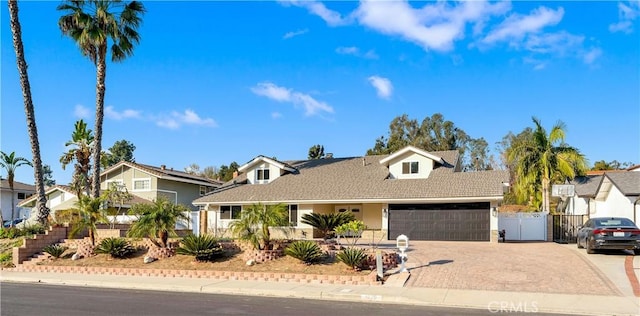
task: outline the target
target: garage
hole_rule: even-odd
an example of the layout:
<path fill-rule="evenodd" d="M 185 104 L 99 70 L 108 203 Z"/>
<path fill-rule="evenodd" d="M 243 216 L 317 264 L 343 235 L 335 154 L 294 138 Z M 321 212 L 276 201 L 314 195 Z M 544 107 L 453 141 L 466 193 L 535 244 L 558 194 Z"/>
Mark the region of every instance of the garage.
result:
<path fill-rule="evenodd" d="M 480 202 L 478 203 L 423 204 L 389 204 L 389 239 L 393 240 L 402 234 L 407 235 L 410 240 L 464 241 L 490 241 L 490 202 Z"/>

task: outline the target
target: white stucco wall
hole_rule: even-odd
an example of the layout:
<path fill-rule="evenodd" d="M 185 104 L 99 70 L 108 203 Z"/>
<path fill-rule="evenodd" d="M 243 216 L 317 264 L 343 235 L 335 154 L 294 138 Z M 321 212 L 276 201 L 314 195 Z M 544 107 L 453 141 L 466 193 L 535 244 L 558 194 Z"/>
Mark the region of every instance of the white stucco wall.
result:
<path fill-rule="evenodd" d="M 430 159 L 421 155 L 411 152 L 410 152 L 390 162 L 389 167 L 389 171 L 392 179 L 408 179 L 427 178 L 433 169 L 434 162 Z M 416 160 L 418 163 L 418 173 L 414 174 L 402 174 L 402 166 L 403 162 L 415 162 Z"/>
<path fill-rule="evenodd" d="M 248 183 L 252 184 L 256 184 L 256 170 L 259 169 L 269 169 L 269 182 L 273 181 L 279 177 L 281 173 L 281 169 L 276 166 L 270 164 L 266 162 L 264 162 L 260 164 L 257 164 L 247 171 L 247 177 Z"/>
<path fill-rule="evenodd" d="M 0 209 L 2 213 L 3 220 L 9 220 L 11 217 L 12 208 L 11 207 L 11 190 L 0 190 Z M 33 194 L 33 192 L 28 192 L 19 190 L 15 190 L 14 195 L 15 210 L 14 212 L 15 218 L 28 218 L 30 214 L 31 208 L 21 207 L 16 206 L 24 200 L 18 198 L 18 193 L 23 193 L 27 195 Z"/>
<path fill-rule="evenodd" d="M 610 192 L 602 199 L 596 199 L 593 204 L 590 210 L 590 217 L 626 217 L 633 220 L 637 223 L 640 221 L 640 216 L 633 217 L 633 204 L 635 200 L 635 197 L 628 197 L 622 194 L 620 190 L 616 186 L 612 186 Z M 640 214 L 640 210 L 636 212 Z"/>
<path fill-rule="evenodd" d="M 576 195 L 576 196 L 572 197 L 569 203 L 567 210 L 567 214 L 572 215 L 587 215 L 589 212 L 589 204 L 590 198 L 584 197 L 580 197 Z"/>

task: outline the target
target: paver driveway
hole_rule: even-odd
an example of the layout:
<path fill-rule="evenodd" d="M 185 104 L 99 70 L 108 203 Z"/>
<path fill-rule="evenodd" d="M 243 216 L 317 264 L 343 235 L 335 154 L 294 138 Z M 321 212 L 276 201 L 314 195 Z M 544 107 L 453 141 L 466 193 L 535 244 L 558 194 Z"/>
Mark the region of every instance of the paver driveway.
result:
<path fill-rule="evenodd" d="M 557 244 L 544 242 L 536 243 L 507 243 L 461 242 L 412 241 L 407 266 L 412 274 L 405 286 L 456 289 L 557 293 L 570 294 L 623 295 L 616 287 L 600 270 L 582 256 L 572 250 Z"/>

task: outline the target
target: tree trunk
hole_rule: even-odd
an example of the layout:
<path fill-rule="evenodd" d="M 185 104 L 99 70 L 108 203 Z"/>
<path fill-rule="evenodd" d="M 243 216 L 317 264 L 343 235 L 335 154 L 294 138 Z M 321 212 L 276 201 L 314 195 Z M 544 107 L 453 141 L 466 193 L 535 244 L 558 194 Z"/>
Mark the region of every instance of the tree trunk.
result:
<path fill-rule="evenodd" d="M 94 230 L 90 228 L 89 227 L 89 231 L 88 229 L 89 236 L 91 243 L 92 246 L 95 246 L 95 237 Z"/>
<path fill-rule="evenodd" d="M 95 198 L 99 197 L 100 193 L 100 167 L 101 146 L 103 130 L 104 108 L 104 99 L 106 88 L 105 84 L 106 72 L 106 40 L 105 43 L 99 47 L 97 69 L 96 100 L 96 107 L 94 136 L 92 157 L 93 159 L 93 172 L 91 181 L 92 189 L 92 196 Z"/>
<path fill-rule="evenodd" d="M 159 232 L 159 237 L 161 241 L 161 245 L 163 248 L 167 248 L 168 242 L 168 232 L 164 230 Z"/>
<path fill-rule="evenodd" d="M 20 81 L 23 94 L 24 103 L 27 125 L 30 141 L 33 159 L 33 165 L 37 198 L 36 202 L 37 210 L 37 219 L 39 223 L 46 225 L 49 213 L 48 207 L 46 206 L 47 198 L 45 194 L 42 163 L 40 152 L 39 141 L 34 108 L 31 94 L 26 61 L 24 55 L 24 51 L 18 14 L 18 6 L 16 0 L 9 0 L 8 5 L 10 13 L 10 23 L 13 36 L 13 42 L 17 60 L 17 65 L 20 77 Z"/>
<path fill-rule="evenodd" d="M 543 189 L 542 199 L 543 205 L 543 212 L 548 213 L 549 213 L 550 206 L 549 199 L 549 186 L 550 180 L 546 179 L 543 179 L 542 183 Z"/>
<path fill-rule="evenodd" d="M 12 180 L 10 175 L 9 186 L 10 184 L 11 196 L 11 218 L 10 227 L 14 227 L 15 211 L 15 192 L 13 184 L 13 178 Z"/>

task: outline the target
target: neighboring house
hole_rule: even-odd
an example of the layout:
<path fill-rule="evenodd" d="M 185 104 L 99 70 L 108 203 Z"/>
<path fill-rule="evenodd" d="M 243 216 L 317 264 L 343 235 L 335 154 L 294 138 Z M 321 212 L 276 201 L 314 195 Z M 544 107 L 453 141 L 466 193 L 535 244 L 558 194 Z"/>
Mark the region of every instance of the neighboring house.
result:
<path fill-rule="evenodd" d="M 19 207 L 19 204 L 26 199 L 35 194 L 35 186 L 15 181 L 14 182 L 14 199 L 15 207 L 14 214 L 15 218 L 25 218 L 29 216 L 30 208 Z M 11 199 L 12 192 L 10 188 L 8 180 L 4 179 L 0 179 L 0 209 L 4 220 L 9 220 L 11 217 L 12 210 L 11 206 L 12 198 Z"/>
<path fill-rule="evenodd" d="M 101 172 L 101 190 L 107 190 L 112 183 L 116 183 L 121 190 L 125 190 L 133 195 L 133 199 L 121 205 L 110 205 L 115 208 L 122 208 L 121 213 L 135 204 L 140 203 L 148 203 L 156 199 L 160 196 L 164 196 L 176 204 L 182 204 L 196 211 L 197 209 L 190 203 L 195 199 L 218 187 L 220 183 L 206 178 L 162 167 L 157 167 L 129 162 L 121 162 Z M 74 208 L 77 198 L 70 186 L 57 185 L 46 190 L 48 200 L 47 204 L 53 214 L 57 211 Z M 26 207 L 35 207 L 36 199 L 34 196 L 20 204 Z"/>
<path fill-rule="evenodd" d="M 200 229 L 217 233 L 226 229 L 233 220 L 238 218 L 242 209 L 255 203 L 273 204 L 280 203 L 286 204 L 289 210 L 289 219 L 296 233 L 296 237 L 305 236 L 311 237 L 313 228 L 300 222 L 302 215 L 309 213 L 328 213 L 350 211 L 372 231 L 385 233 L 387 239 L 394 239 L 403 233 L 413 240 L 494 240 L 497 230 L 497 219 L 495 210 L 503 199 L 503 190 L 509 179 L 508 171 L 461 172 L 461 156 L 455 151 L 427 152 L 410 146 L 390 155 L 382 155 L 346 158 L 332 158 L 283 162 L 260 155 L 239 168 L 239 176 L 213 192 L 195 200 L 193 204 L 202 208 Z M 378 239 L 384 234 L 374 234 Z"/>
<path fill-rule="evenodd" d="M 630 171 L 636 171 L 640 172 L 640 164 L 632 166 L 625 170 Z"/>
<path fill-rule="evenodd" d="M 585 177 L 579 177 L 574 180 L 576 194 L 569 203 L 568 214 L 585 215 L 592 217 L 604 217 L 615 216 L 626 217 L 637 223 L 640 223 L 640 172 L 634 172 L 625 171 L 621 172 L 605 172 L 601 175 L 589 175 Z"/>
<path fill-rule="evenodd" d="M 123 188 L 126 188 L 129 193 L 147 200 L 153 201 L 161 196 L 167 197 L 171 201 L 177 204 L 182 204 L 189 207 L 194 211 L 198 210 L 190 203 L 194 200 L 219 187 L 222 183 L 204 177 L 180 171 L 176 171 L 163 165 L 158 167 L 130 162 L 122 161 L 108 168 L 101 173 L 101 190 L 108 189 L 112 182 Z"/>

